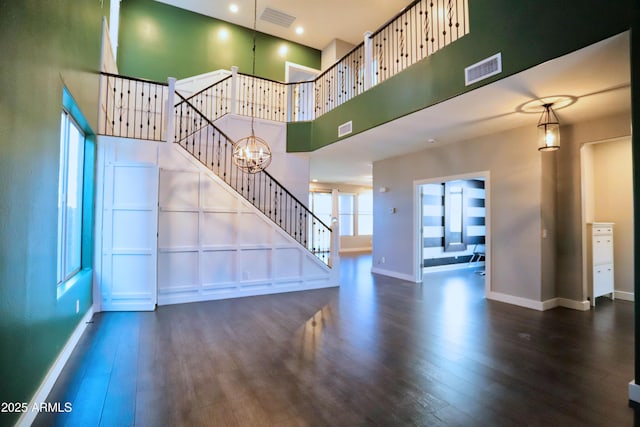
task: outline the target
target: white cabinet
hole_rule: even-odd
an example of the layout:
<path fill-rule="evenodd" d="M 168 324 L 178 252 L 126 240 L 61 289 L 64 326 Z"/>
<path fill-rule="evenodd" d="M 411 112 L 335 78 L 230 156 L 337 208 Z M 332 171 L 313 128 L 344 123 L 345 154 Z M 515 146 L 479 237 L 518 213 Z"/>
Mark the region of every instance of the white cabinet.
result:
<path fill-rule="evenodd" d="M 592 306 L 595 306 L 595 301 L 598 296 L 610 294 L 611 299 L 614 299 L 614 279 L 613 236 L 613 223 L 596 222 L 587 224 L 587 229 L 588 251 L 587 256 L 588 264 L 587 271 L 591 302 Z"/>

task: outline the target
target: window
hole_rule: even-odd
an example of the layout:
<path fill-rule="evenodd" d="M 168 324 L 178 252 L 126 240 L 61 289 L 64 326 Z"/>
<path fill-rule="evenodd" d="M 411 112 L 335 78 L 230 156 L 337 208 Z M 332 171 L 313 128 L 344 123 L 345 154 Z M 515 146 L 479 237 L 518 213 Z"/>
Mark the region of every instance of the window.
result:
<path fill-rule="evenodd" d="M 372 191 L 358 193 L 357 226 L 357 235 L 373 235 L 373 200 Z"/>
<path fill-rule="evenodd" d="M 309 197 L 309 202 L 310 210 L 327 226 L 331 227 L 332 203 L 332 194 L 324 192 L 310 192 Z"/>
<path fill-rule="evenodd" d="M 58 203 L 58 230 L 57 281 L 59 285 L 71 277 L 81 269 L 82 229 L 82 220 L 84 147 L 85 137 L 79 127 L 71 117 L 67 111 L 63 111 L 61 117 L 60 146 L 59 194 Z"/>
<path fill-rule="evenodd" d="M 351 194 L 339 194 L 339 218 L 340 236 L 354 236 L 354 219 L 355 215 L 354 211 L 355 203 L 355 195 Z"/>

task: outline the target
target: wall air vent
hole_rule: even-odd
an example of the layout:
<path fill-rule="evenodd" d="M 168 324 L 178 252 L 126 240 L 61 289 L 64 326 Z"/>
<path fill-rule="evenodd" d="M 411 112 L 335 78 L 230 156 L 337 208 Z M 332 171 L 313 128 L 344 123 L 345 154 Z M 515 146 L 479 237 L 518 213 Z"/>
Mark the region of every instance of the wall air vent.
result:
<path fill-rule="evenodd" d="M 276 25 L 284 27 L 288 29 L 295 20 L 297 18 L 284 12 L 279 11 L 271 8 L 270 7 L 266 7 L 260 16 L 260 20 L 272 23 Z"/>
<path fill-rule="evenodd" d="M 338 137 L 342 137 L 351 133 L 352 131 L 352 121 L 350 121 L 343 124 L 338 127 Z"/>
<path fill-rule="evenodd" d="M 465 85 L 467 86 L 502 72 L 501 53 L 492 56 L 470 66 L 465 68 Z"/>

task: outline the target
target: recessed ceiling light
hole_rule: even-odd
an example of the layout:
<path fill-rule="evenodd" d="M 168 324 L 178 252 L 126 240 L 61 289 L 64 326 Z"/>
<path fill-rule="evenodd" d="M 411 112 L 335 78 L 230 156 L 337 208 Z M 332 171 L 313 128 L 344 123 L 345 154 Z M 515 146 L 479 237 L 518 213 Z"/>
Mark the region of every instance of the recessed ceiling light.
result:
<path fill-rule="evenodd" d="M 229 9 L 232 13 L 237 13 L 239 10 L 238 6 L 235 4 L 230 4 Z"/>
<path fill-rule="evenodd" d="M 296 27 L 296 31 L 295 29 L 296 34 L 301 35 L 304 33 L 304 28 L 300 26 Z"/>

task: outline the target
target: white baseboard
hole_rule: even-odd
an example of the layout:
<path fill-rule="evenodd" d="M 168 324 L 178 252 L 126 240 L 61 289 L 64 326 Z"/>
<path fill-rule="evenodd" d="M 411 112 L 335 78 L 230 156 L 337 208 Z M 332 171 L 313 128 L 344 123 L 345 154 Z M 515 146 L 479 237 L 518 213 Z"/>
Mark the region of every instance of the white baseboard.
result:
<path fill-rule="evenodd" d="M 415 277 L 410 275 L 389 270 L 382 269 L 377 267 L 372 267 L 371 272 L 373 273 L 391 277 L 399 279 L 416 283 L 418 283 Z"/>
<path fill-rule="evenodd" d="M 634 299 L 634 294 L 633 292 L 619 291 L 615 291 L 615 298 L 620 300 L 629 301 L 633 302 L 635 298 Z"/>
<path fill-rule="evenodd" d="M 552 309 L 558 307 L 562 307 L 580 311 L 586 311 L 590 310 L 590 302 L 585 300 L 586 301 L 579 301 L 563 298 L 552 298 L 554 299 L 547 300 L 543 302 L 543 310 L 547 310 Z"/>
<path fill-rule="evenodd" d="M 305 291 L 333 287 L 340 287 L 339 282 L 334 281 L 330 278 L 323 278 L 316 280 L 305 280 L 299 283 L 287 285 L 286 283 L 274 284 L 265 284 L 258 288 L 239 289 L 235 286 L 231 287 L 227 290 L 223 289 L 218 290 L 212 289 L 201 292 L 179 292 L 160 294 L 158 296 L 158 306 L 210 301 L 237 298 L 292 292 Z"/>
<path fill-rule="evenodd" d="M 343 253 L 362 252 L 372 252 L 372 247 L 370 246 L 368 247 L 363 247 L 349 248 L 341 249 L 340 248 L 339 253 Z"/>
<path fill-rule="evenodd" d="M 544 301 L 538 301 L 496 292 L 489 292 L 487 299 L 503 302 L 523 307 L 540 311 L 544 311 L 558 307 L 562 307 L 582 311 L 586 311 L 590 310 L 590 305 L 589 301 L 579 301 L 562 298 L 555 298 Z"/>
<path fill-rule="evenodd" d="M 94 313 L 92 305 L 83 317 L 68 340 L 44 378 L 36 392 L 29 403 L 28 408 L 39 407 L 42 402 L 45 402 L 57 379 L 86 328 Z M 26 427 L 31 426 L 38 414 L 37 411 L 28 410 L 22 413 L 16 424 L 16 427 Z"/>
<path fill-rule="evenodd" d="M 526 308 L 542 311 L 545 309 L 543 302 L 515 296 L 502 293 L 499 292 L 489 291 L 486 296 L 487 299 L 507 303 Z"/>
<path fill-rule="evenodd" d="M 640 403 L 640 385 L 636 384 L 634 380 L 633 380 L 629 382 L 629 400 L 638 403 Z"/>
<path fill-rule="evenodd" d="M 480 261 L 476 262 L 469 263 L 469 262 L 464 263 L 441 265 L 442 266 L 423 267 L 423 273 L 426 274 L 430 273 L 457 270 L 471 268 L 478 268 L 486 266 L 484 261 Z"/>

